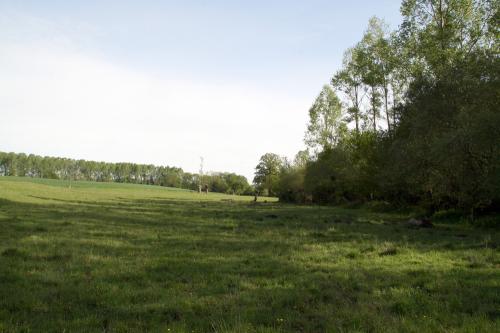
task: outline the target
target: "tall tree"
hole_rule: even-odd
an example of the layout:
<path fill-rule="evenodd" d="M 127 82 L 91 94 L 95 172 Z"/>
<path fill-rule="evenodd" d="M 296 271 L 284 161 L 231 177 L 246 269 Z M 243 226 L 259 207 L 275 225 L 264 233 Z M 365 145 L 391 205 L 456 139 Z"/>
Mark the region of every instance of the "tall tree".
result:
<path fill-rule="evenodd" d="M 341 119 L 342 115 L 342 106 L 339 99 L 331 87 L 327 85 L 325 85 L 313 104 L 309 111 L 309 122 L 305 136 L 305 143 L 316 152 L 323 150 L 330 149 L 337 144 L 347 129 L 345 122 Z"/>
<path fill-rule="evenodd" d="M 311 159 L 311 157 L 309 152 L 306 148 L 306 150 L 302 150 L 296 153 L 296 154 L 293 161 L 293 165 L 298 168 L 305 168 L 307 164 Z"/>
<path fill-rule="evenodd" d="M 334 75 L 331 81 L 332 86 L 347 96 L 348 102 L 347 112 L 349 116 L 349 121 L 354 121 L 355 125 L 355 129 L 358 134 L 360 131 L 361 121 L 363 116 L 361 112 L 361 105 L 364 95 L 362 89 L 363 85 L 362 66 L 359 62 L 359 57 L 357 53 L 359 52 L 359 46 L 353 48 L 349 48 L 344 54 L 343 59 L 343 68 Z"/>
<path fill-rule="evenodd" d="M 269 196 L 274 196 L 276 193 L 279 177 L 284 160 L 283 158 L 276 154 L 270 153 L 266 153 L 261 157 L 259 162 L 255 169 L 255 176 L 253 181 L 257 190 L 260 194 L 266 190 Z"/>
<path fill-rule="evenodd" d="M 386 115 L 388 128 L 390 131 L 390 119 L 388 111 L 388 99 L 389 79 L 391 68 L 388 57 L 389 49 L 388 41 L 386 37 L 387 33 L 387 27 L 385 23 L 376 17 L 372 17 L 361 41 L 358 48 L 359 50 L 357 53 L 358 61 L 361 65 L 363 83 L 368 87 L 368 91 L 370 95 L 371 121 L 374 133 L 377 131 L 377 120 L 380 116 L 380 108 L 382 104 L 381 98 L 384 97 Z"/>

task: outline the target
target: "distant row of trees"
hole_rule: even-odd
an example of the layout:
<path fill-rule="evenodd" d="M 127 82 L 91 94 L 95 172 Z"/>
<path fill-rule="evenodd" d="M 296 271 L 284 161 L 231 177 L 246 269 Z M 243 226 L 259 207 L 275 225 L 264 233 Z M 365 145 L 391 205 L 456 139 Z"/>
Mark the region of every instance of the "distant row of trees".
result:
<path fill-rule="evenodd" d="M 222 193 L 237 194 L 253 194 L 254 191 L 244 176 L 231 173 L 212 173 L 204 175 L 200 181 L 200 175 L 186 172 L 177 167 L 159 166 L 129 163 L 112 163 L 70 159 L 54 157 L 44 157 L 31 154 L 27 155 L 23 153 L 12 153 L 0 152 L 0 176 L 18 176 L 72 180 L 84 180 L 100 182 L 113 182 L 155 185 L 197 190 L 200 183 L 208 186 L 209 191 Z"/>
<path fill-rule="evenodd" d="M 256 169 L 255 186 L 262 191 L 279 196 L 282 201 L 335 203 L 383 200 L 398 204 L 413 204 L 425 207 L 430 215 L 438 209 L 458 209 L 473 218 L 477 212 L 500 211 L 500 45 L 499 2 L 495 0 L 404 0 L 401 6 L 403 21 L 398 30 L 390 32 L 383 21 L 372 17 L 361 41 L 345 52 L 342 68 L 333 75 L 330 85 L 325 86 L 309 111 L 309 121 L 305 138 L 307 150 L 298 153 L 293 162 L 274 154 L 267 154 L 262 157 Z"/>

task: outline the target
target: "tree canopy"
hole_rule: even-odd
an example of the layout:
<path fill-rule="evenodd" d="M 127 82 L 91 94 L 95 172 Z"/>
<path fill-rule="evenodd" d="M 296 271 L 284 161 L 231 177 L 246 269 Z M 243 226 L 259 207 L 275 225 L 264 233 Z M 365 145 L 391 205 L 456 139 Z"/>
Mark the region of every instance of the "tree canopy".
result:
<path fill-rule="evenodd" d="M 401 5 L 402 23 L 396 31 L 390 31 L 385 23 L 376 17 L 371 18 L 362 38 L 344 53 L 342 68 L 333 75 L 330 86 L 324 86 L 309 112 L 310 119 L 304 144 L 316 152 L 315 157 L 304 163 L 294 163 L 281 171 L 278 196 L 285 201 L 312 201 L 326 203 L 361 202 L 372 200 L 382 200 L 398 205 L 419 205 L 430 215 L 441 209 L 455 209 L 472 218 L 477 214 L 500 211 L 500 86 L 499 27 L 500 3 L 496 0 L 404 0 Z"/>

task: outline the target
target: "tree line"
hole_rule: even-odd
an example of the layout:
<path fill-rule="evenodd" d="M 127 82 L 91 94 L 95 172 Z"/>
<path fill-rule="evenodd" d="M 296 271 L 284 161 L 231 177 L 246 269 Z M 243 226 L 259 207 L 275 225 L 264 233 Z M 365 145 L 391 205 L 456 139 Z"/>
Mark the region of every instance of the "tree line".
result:
<path fill-rule="evenodd" d="M 241 195 L 243 194 L 250 195 L 255 192 L 244 176 L 231 173 L 213 173 L 201 175 L 193 173 L 185 172 L 180 168 L 175 167 L 128 163 L 112 163 L 91 161 L 54 157 L 44 157 L 31 154 L 27 155 L 23 153 L 12 153 L 0 152 L 0 176 L 19 176 L 71 180 L 83 180 L 101 182 L 112 182 L 142 184 L 155 185 L 188 189 L 198 191 L 199 185 L 206 185 L 211 192 L 215 192 Z"/>
<path fill-rule="evenodd" d="M 500 212 L 500 79 L 499 44 L 500 4 L 498 0 L 404 0 L 401 5 L 402 22 L 396 30 L 390 31 L 384 21 L 375 17 L 371 19 L 361 40 L 344 52 L 342 68 L 332 75 L 330 84 L 325 85 L 309 110 L 309 120 L 304 140 L 307 147 L 292 160 L 270 153 L 263 155 L 257 166 L 254 184 L 261 193 L 279 196 L 282 201 L 328 203 L 364 202 L 378 200 L 398 205 L 419 205 L 430 215 L 439 210 L 456 210 L 473 219 L 476 213 Z"/>

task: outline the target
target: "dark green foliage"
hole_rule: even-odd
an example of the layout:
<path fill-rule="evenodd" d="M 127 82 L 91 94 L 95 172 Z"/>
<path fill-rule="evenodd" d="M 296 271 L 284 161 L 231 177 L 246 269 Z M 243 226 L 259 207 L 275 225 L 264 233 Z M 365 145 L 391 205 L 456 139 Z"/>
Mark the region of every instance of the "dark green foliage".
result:
<path fill-rule="evenodd" d="M 498 1 L 477 0 L 471 1 L 412 0 L 402 2 L 403 23 L 398 30 L 390 34 L 381 20 L 372 18 L 362 40 L 346 52 L 342 69 L 335 74 L 331 83 L 344 98 L 344 112 L 353 129 L 322 149 L 304 168 L 303 184 L 298 183 L 301 178 L 296 176 L 293 183 L 288 179 L 293 174 L 283 173 L 281 193 L 294 193 L 297 188 L 305 189 L 304 197 L 310 196 L 316 203 L 361 203 L 373 200 L 389 202 L 391 206 L 420 206 L 424 211 L 423 215 L 430 216 L 436 211 L 452 209 L 473 222 L 477 214 L 488 216 L 500 213 L 500 64 L 498 34 Z M 328 137 L 338 133 L 332 128 L 322 135 Z M 385 129 L 380 127 L 383 109 L 385 113 Z M 294 200 L 295 196 L 289 195 L 281 199 Z"/>
<path fill-rule="evenodd" d="M 421 78 L 413 83 L 408 93 L 408 103 L 401 107 L 401 119 L 394 136 L 388 146 L 389 150 L 381 169 L 385 178 L 392 178 L 392 184 L 382 184 L 382 188 L 390 192 L 393 186 L 407 192 L 406 196 L 415 198 L 430 209 L 458 207 L 468 214 L 473 214 L 475 210 L 490 207 L 497 201 L 500 191 L 500 130 L 500 114 L 498 110 L 500 79 L 500 63 L 497 57 L 472 56 L 451 69 L 441 80 L 428 80 Z M 407 167 L 401 169 L 401 164 Z"/>
<path fill-rule="evenodd" d="M 278 196 L 280 201 L 287 202 L 304 203 L 310 201 L 305 191 L 304 184 L 305 168 L 295 167 L 291 167 L 287 168 L 284 168 L 281 173 L 279 178 L 278 189 Z"/>
<path fill-rule="evenodd" d="M 269 196 L 273 196 L 277 195 L 279 179 L 281 171 L 284 165 L 284 159 L 278 155 L 273 153 L 266 153 L 261 157 L 259 162 L 255 169 L 255 176 L 253 182 L 258 193 Z"/>
<path fill-rule="evenodd" d="M 316 160 L 309 163 L 305 171 L 305 182 L 304 186 L 307 192 L 311 194 L 314 202 L 323 203 L 343 203 L 357 201 L 364 201 L 373 199 L 378 190 L 376 179 L 377 167 L 377 136 L 372 132 L 353 132 L 348 136 L 344 137 L 343 141 L 333 149 L 324 151 L 319 154 Z"/>
<path fill-rule="evenodd" d="M 248 195 L 252 195 L 254 191 L 252 187 L 248 183 L 247 179 L 243 176 L 238 175 L 233 173 L 214 173 L 207 176 L 208 180 L 208 185 L 211 192 L 234 194 L 242 195 L 243 194 Z"/>

